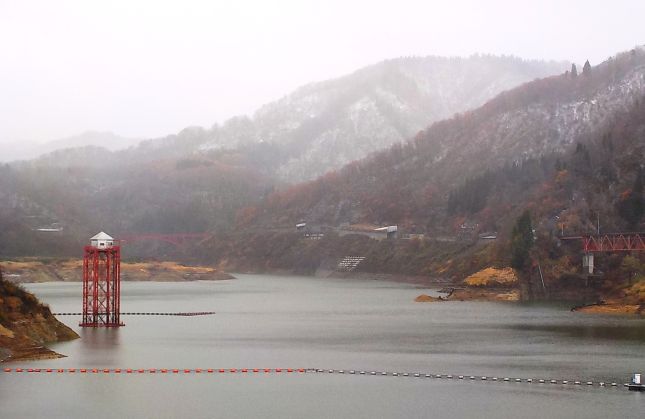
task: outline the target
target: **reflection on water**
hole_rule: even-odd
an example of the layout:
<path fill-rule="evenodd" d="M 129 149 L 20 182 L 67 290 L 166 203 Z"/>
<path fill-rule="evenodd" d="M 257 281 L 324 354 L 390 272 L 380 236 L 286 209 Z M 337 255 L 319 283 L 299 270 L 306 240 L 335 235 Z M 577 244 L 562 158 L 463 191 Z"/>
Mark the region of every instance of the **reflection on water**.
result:
<path fill-rule="evenodd" d="M 77 317 L 60 318 L 80 333 L 81 340 L 56 344 L 53 348 L 69 357 L 18 365 L 87 368 L 237 368 L 270 367 L 355 369 L 598 380 L 623 382 L 634 370 L 644 370 L 645 321 L 568 312 L 568 307 L 477 302 L 413 303 L 418 294 L 432 292 L 410 285 L 385 282 L 240 275 L 238 280 L 182 283 L 123 283 L 122 311 L 217 311 L 215 316 L 188 317 L 124 316 L 125 328 L 79 330 Z M 69 407 L 51 412 L 54 417 L 120 416 L 127 417 L 304 417 L 427 417 L 430 411 L 436 417 L 624 417 L 643 399 L 624 391 L 534 387 L 509 387 L 502 384 L 447 383 L 379 378 L 340 377 L 324 375 L 292 377 L 151 376 L 68 377 L 0 376 L 0 402 L 4 411 L 36 417 L 42 412 L 39 402 L 24 402 L 34 385 L 44 388 L 39 400 Z M 79 311 L 81 284 L 53 283 L 28 286 L 56 312 Z M 76 395 L 88 393 L 87 386 L 97 386 L 102 393 L 120 398 L 117 408 L 97 397 L 79 400 Z M 8 389 L 18 397 L 4 397 Z"/>
<path fill-rule="evenodd" d="M 99 349 L 112 350 L 120 344 L 120 328 L 80 328 L 80 344 L 83 348 L 82 351 L 90 351 Z"/>
<path fill-rule="evenodd" d="M 611 325 L 593 324 L 594 325 L 577 324 L 570 324 L 566 325 L 556 324 L 533 325 L 519 324 L 510 325 L 509 328 L 519 331 L 539 332 L 543 332 L 560 334 L 579 339 L 587 339 L 592 342 L 598 340 L 610 340 L 614 341 L 621 340 L 640 342 L 645 344 L 645 327 L 643 327 L 643 321 L 635 321 L 629 322 L 626 324 L 617 324 L 613 321 Z"/>

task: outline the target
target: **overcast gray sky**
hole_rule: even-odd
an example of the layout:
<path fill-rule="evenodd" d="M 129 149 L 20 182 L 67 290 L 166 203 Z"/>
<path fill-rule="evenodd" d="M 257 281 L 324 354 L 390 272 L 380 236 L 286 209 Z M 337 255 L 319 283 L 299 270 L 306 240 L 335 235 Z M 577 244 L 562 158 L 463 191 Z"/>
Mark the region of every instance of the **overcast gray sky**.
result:
<path fill-rule="evenodd" d="M 364 0 L 272 1 L 268 0 L 194 1 L 190 0 L 62 1 L 0 0 L 0 142 L 56 139 L 89 130 L 109 130 L 125 136 L 148 138 L 166 135 L 191 125 L 209 126 L 238 114 L 251 113 L 264 103 L 277 99 L 302 84 L 338 76 L 383 59 L 409 55 L 469 55 L 473 53 L 511 54 L 527 58 L 572 60 L 581 63 L 588 58 L 593 65 L 620 51 L 645 43 L 645 0 L 580 0 L 392 1 Z"/>

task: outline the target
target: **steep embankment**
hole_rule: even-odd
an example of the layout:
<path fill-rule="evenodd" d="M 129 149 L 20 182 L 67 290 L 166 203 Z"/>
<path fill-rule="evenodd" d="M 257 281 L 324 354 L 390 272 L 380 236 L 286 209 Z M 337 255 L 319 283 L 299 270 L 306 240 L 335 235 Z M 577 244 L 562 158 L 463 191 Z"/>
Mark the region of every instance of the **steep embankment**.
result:
<path fill-rule="evenodd" d="M 45 359 L 61 357 L 62 356 L 48 349 L 43 345 L 49 342 L 54 342 L 75 339 L 79 336 L 72 330 L 57 320 L 51 313 L 49 308 L 39 303 L 36 297 L 16 285 L 4 280 L 0 270 L 0 362 L 23 359 Z"/>

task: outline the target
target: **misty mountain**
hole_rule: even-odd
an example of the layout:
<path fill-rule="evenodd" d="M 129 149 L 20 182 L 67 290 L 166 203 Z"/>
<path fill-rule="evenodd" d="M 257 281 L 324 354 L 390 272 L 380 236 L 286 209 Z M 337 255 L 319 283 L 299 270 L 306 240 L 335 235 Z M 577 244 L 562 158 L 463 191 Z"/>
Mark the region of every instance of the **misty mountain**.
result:
<path fill-rule="evenodd" d="M 110 151 L 122 150 L 136 145 L 142 140 L 138 139 L 122 137 L 110 132 L 87 131 L 77 135 L 54 140 L 39 144 L 27 142 L 23 142 L 11 144 L 5 147 L 2 154 L 0 154 L 0 161 L 5 162 L 20 160 L 31 160 L 57 151 L 86 147 L 100 147 Z M 63 153 L 58 153 L 55 157 L 64 159 L 56 162 L 60 165 L 75 165 L 76 162 L 73 156 L 65 157 Z M 78 156 L 83 153 L 74 150 L 70 150 L 70 154 Z"/>
<path fill-rule="evenodd" d="M 495 228 L 495 220 L 501 220 L 509 214 L 508 209 L 517 205 L 516 198 L 494 188 L 493 174 L 505 170 L 510 178 L 524 165 L 535 165 L 535 176 L 522 175 L 525 183 L 518 193 L 539 184 L 542 179 L 537 173 L 547 166 L 553 170 L 557 158 L 566 159 L 571 150 L 587 150 L 602 131 L 643 100 L 645 93 L 645 49 L 639 48 L 617 56 L 575 77 L 569 73 L 537 80 L 502 93 L 479 108 L 433 124 L 418 134 L 412 141 L 395 145 L 364 160 L 352 163 L 335 173 L 330 173 L 314 181 L 296 186 L 272 195 L 252 213 L 257 214 L 256 224 L 265 225 L 288 225 L 298 220 L 334 225 L 342 223 L 398 224 L 422 231 L 453 233 L 454 215 L 475 216 L 486 208 L 495 208 L 496 214 L 478 214 Z M 464 200 L 480 195 L 479 205 L 458 205 L 453 202 L 453 212 L 447 212 L 449 197 L 459 195 L 460 189 Z M 634 167 L 617 166 L 610 170 L 617 185 L 634 174 Z M 624 151 L 638 160 L 640 151 L 633 145 Z M 490 176 L 489 182 L 472 182 Z M 632 143 L 637 144 L 639 136 L 635 134 Z M 588 180 L 597 175 L 590 172 Z M 468 181 L 475 185 L 467 188 Z"/>
<path fill-rule="evenodd" d="M 257 154 L 270 154 L 271 159 L 262 162 L 267 170 L 284 181 L 295 182 L 310 179 L 411 137 L 428 124 L 481 105 L 500 92 L 534 79 L 564 72 L 569 64 L 558 62 L 528 61 L 513 57 L 477 56 L 465 58 L 419 57 L 392 59 L 364 68 L 344 77 L 303 86 L 280 100 L 261 107 L 252 117 L 240 116 L 208 129 L 196 127 L 187 128 L 178 134 L 143 142 L 138 148 L 127 153 L 130 159 L 144 158 L 149 159 L 175 157 L 190 154 L 226 154 L 226 150 L 240 150 L 244 153 Z"/>
<path fill-rule="evenodd" d="M 42 145 L 42 154 L 48 153 L 57 150 L 87 146 L 93 146 L 102 147 L 112 151 L 122 150 L 137 145 L 142 139 L 122 137 L 111 132 L 87 131 L 77 135 L 50 141 Z"/>
<path fill-rule="evenodd" d="M 19 237 L 30 246 L 7 248 L 4 253 L 18 253 L 47 244 L 34 229 L 56 225 L 65 225 L 65 232 L 45 249 L 63 251 L 65 239 L 70 249 L 98 227 L 117 235 L 127 232 L 190 232 L 211 231 L 220 234 L 249 229 L 290 228 L 299 220 L 336 226 L 342 223 L 400 224 L 402 230 L 441 234 L 454 234 L 454 223 L 467 218 L 496 229 L 510 214 L 509 210 L 523 200 L 493 188 L 479 179 L 488 177 L 525 179 L 521 187 L 510 185 L 508 191 L 528 191 L 544 178 L 558 157 L 565 158 L 579 143 L 586 144 L 621 112 L 628 111 L 644 92 L 645 52 L 639 49 L 620 55 L 575 77 L 567 73 L 539 79 L 500 94 L 480 107 L 430 125 L 405 142 L 399 142 L 362 160 L 353 162 L 318 179 L 275 192 L 275 173 L 287 166 L 286 153 L 305 156 L 296 145 L 298 140 L 315 150 L 306 136 L 279 144 L 277 137 L 253 137 L 261 113 L 271 114 L 269 106 L 252 118 L 240 118 L 209 130 L 195 127 L 161 139 L 144 141 L 137 147 L 115 152 L 89 147 L 58 151 L 35 161 L 5 167 L 2 213 L 22 221 L 6 224 L 5 237 Z M 227 147 L 210 148 L 221 131 L 236 139 Z M 477 196 L 476 204 L 465 203 L 463 196 Z M 331 148 L 322 151 L 334 156 L 337 151 Z M 66 158 L 75 164 L 58 165 Z M 477 60 L 501 60 L 481 56 Z M 302 89 L 310 92 L 316 84 Z M 353 93 L 341 97 L 358 97 Z"/>
<path fill-rule="evenodd" d="M 556 295 L 579 297 L 585 281 L 580 272 L 581 247 L 579 241 L 561 242 L 557 236 L 595 233 L 599 223 L 602 232 L 644 231 L 645 221 L 645 49 L 637 47 L 573 77 L 570 73 L 537 80 L 505 92 L 474 111 L 432 124 L 412 140 L 389 148 L 311 181 L 272 193 L 262 203 L 239 210 L 236 227 L 223 236 L 214 237 L 199 248 L 203 258 L 231 270 L 260 271 L 272 270 L 308 274 L 331 269 L 347 255 L 360 255 L 366 258 L 358 270 L 373 276 L 381 273 L 417 275 L 461 280 L 487 266 L 510 266 L 510 238 L 513 225 L 524 210 L 530 210 L 536 241 L 531 256 L 541 264 L 533 285 Z M 597 269 L 606 273 L 605 291 L 621 285 L 621 255 L 597 259 Z M 374 240 L 347 230 L 344 224 L 371 230 L 377 226 L 396 225 L 403 240 Z M 324 233 L 313 240 L 294 229 L 295 224 L 304 222 L 314 231 Z"/>

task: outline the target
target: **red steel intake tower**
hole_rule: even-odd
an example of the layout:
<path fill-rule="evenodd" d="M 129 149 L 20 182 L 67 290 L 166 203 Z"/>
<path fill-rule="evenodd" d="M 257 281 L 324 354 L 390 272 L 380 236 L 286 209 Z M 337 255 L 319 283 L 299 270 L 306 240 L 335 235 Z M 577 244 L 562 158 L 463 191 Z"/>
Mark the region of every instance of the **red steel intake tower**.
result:
<path fill-rule="evenodd" d="M 90 239 L 90 245 L 84 247 L 83 270 L 83 312 L 80 327 L 114 327 L 125 326 L 120 320 L 120 246 L 115 245 L 115 240 L 103 231 Z"/>

